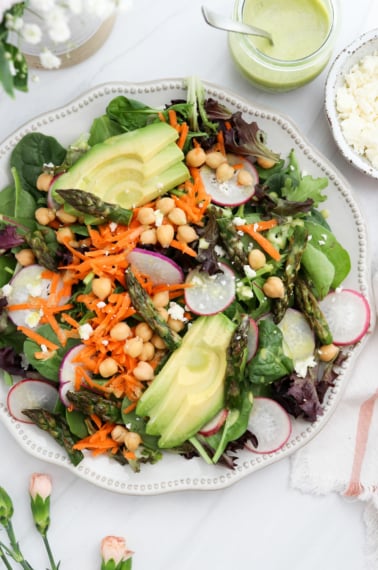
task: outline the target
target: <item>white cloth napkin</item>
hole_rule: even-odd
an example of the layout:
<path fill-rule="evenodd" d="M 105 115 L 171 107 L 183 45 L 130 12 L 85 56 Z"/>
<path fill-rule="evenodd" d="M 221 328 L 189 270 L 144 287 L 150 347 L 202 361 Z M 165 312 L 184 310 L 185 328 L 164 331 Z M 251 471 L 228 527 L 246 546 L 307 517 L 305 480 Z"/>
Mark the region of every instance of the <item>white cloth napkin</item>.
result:
<path fill-rule="evenodd" d="M 302 449 L 292 457 L 291 472 L 291 483 L 293 487 L 304 492 L 319 494 L 336 492 L 346 497 L 353 497 L 366 502 L 364 513 L 364 521 L 366 529 L 366 570 L 377 570 L 378 566 L 378 328 L 376 326 L 353 368 L 344 394 L 335 412 L 320 433 Z"/>

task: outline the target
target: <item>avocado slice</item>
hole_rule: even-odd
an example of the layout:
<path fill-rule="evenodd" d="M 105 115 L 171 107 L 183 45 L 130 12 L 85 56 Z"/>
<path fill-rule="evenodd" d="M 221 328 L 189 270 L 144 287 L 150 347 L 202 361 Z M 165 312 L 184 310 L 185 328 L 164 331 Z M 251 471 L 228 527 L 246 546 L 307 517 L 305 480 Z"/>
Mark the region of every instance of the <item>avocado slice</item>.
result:
<path fill-rule="evenodd" d="M 160 448 L 170 448 L 178 446 L 191 437 L 224 406 L 224 386 L 227 361 L 226 352 L 236 325 L 224 315 L 220 313 L 216 315 L 199 317 L 190 327 L 184 337 L 181 345 L 172 355 L 139 400 L 136 411 L 137 415 L 148 417 L 146 432 L 152 435 L 160 435 L 159 442 Z"/>
<path fill-rule="evenodd" d="M 175 142 L 178 136 L 177 131 L 166 123 L 160 122 L 112 137 L 101 143 L 95 145 L 74 164 L 68 171 L 57 178 L 52 187 L 52 197 L 59 203 L 63 199 L 55 192 L 60 189 L 76 189 L 89 192 L 110 203 L 119 205 L 125 208 L 130 208 L 141 205 L 168 191 L 189 178 L 189 172 L 183 161 L 184 155 Z"/>

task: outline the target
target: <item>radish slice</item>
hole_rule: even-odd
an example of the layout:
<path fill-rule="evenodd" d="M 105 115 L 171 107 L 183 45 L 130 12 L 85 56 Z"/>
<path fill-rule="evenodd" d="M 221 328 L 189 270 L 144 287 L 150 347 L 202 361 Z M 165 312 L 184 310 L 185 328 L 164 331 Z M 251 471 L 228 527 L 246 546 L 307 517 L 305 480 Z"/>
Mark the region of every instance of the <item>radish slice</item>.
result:
<path fill-rule="evenodd" d="M 47 195 L 47 204 L 49 208 L 56 210 L 57 210 L 62 206 L 54 199 L 53 195 L 52 190 L 54 183 L 61 175 L 61 173 L 60 173 L 53 177 L 53 178 L 50 184 Z"/>
<path fill-rule="evenodd" d="M 313 356 L 315 348 L 315 339 L 314 334 L 306 318 L 300 311 L 288 307 L 284 316 L 278 325 L 283 335 L 283 348 L 285 355 L 292 359 L 294 363 L 304 361 Z"/>
<path fill-rule="evenodd" d="M 59 392 L 60 398 L 63 404 L 67 407 L 69 407 L 71 403 L 66 397 L 66 393 L 75 389 L 75 379 L 76 375 L 75 372 L 77 365 L 81 363 L 78 358 L 78 355 L 85 345 L 79 344 L 69 350 L 64 357 L 60 366 L 59 373 Z"/>
<path fill-rule="evenodd" d="M 39 298 L 46 299 L 50 296 L 51 280 L 41 277 L 46 270 L 43 266 L 35 264 L 23 268 L 15 274 L 10 283 L 10 291 L 7 297 L 8 305 L 15 305 L 29 302 L 33 298 Z M 41 314 L 39 308 L 17 310 L 9 311 L 9 318 L 18 326 L 25 326 L 31 329 L 35 328 L 40 324 Z M 59 304 L 64 304 L 68 298 L 64 297 L 59 300 Z M 63 281 L 61 280 L 57 287 L 58 292 L 63 286 Z"/>
<path fill-rule="evenodd" d="M 238 183 L 237 179 L 240 168 L 236 169 L 234 174 L 230 180 L 223 182 L 218 182 L 216 178 L 215 171 L 206 165 L 203 165 L 200 170 L 202 180 L 207 193 L 211 196 L 213 202 L 220 205 L 232 207 L 237 206 L 246 202 L 255 194 L 255 186 L 259 180 L 258 174 L 256 169 L 249 161 L 244 158 L 233 155 L 227 155 L 227 162 L 232 165 L 234 164 L 243 165 L 243 169 L 247 170 L 252 176 L 253 183 L 249 185 L 243 185 Z"/>
<path fill-rule="evenodd" d="M 200 315 L 211 315 L 216 314 L 226 309 L 233 301 L 235 297 L 235 276 L 233 271 L 225 264 L 219 263 L 220 272 L 210 276 L 209 274 L 198 269 L 191 270 L 188 274 L 185 283 L 193 285 L 185 289 L 185 300 L 186 304 L 193 313 Z"/>
<path fill-rule="evenodd" d="M 260 454 L 273 453 L 283 447 L 290 437 L 292 429 L 292 423 L 289 415 L 283 407 L 274 400 L 266 397 L 255 397 L 248 425 L 248 430 L 257 438 L 257 446 L 253 445 L 252 441 L 249 441 L 245 444 L 245 448 L 252 452 Z"/>
<path fill-rule="evenodd" d="M 248 333 L 247 356 L 248 363 L 254 356 L 257 350 L 259 333 L 258 326 L 256 322 L 253 318 L 249 318 L 249 322 L 250 324 Z"/>
<path fill-rule="evenodd" d="M 182 283 L 184 279 L 184 275 L 182 269 L 173 261 L 164 255 L 139 248 L 135 248 L 128 256 L 128 260 L 131 265 L 135 266 L 138 271 L 150 277 L 154 285 L 165 284 L 173 284 Z"/>
<path fill-rule="evenodd" d="M 29 379 L 25 379 L 18 382 L 11 387 L 7 396 L 7 407 L 9 412 L 14 419 L 26 423 L 33 423 L 27 416 L 22 413 L 23 410 L 28 409 L 42 408 L 53 411 L 58 400 L 58 392 L 57 387 L 43 380 Z"/>
<path fill-rule="evenodd" d="M 334 345 L 347 345 L 356 343 L 367 333 L 370 323 L 371 312 L 369 304 L 365 297 L 357 291 L 350 289 L 342 289 L 329 293 L 319 304 L 320 308 L 328 322 L 333 338 Z"/>
<path fill-rule="evenodd" d="M 228 409 L 223 408 L 216 414 L 212 420 L 211 420 L 204 426 L 199 431 L 200 434 L 207 437 L 213 435 L 219 431 L 225 422 L 228 415 Z"/>

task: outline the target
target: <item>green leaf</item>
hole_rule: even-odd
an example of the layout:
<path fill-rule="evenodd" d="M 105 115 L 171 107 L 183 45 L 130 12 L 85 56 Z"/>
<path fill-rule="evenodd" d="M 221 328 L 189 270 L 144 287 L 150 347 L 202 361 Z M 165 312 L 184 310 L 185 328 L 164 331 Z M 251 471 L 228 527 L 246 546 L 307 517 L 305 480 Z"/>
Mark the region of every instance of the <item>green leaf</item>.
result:
<path fill-rule="evenodd" d="M 325 297 L 331 288 L 335 275 L 335 267 L 328 258 L 321 250 L 314 247 L 311 243 L 307 243 L 301 259 L 301 266 L 303 266 L 310 280 L 315 288 L 318 298 L 321 299 Z"/>
<path fill-rule="evenodd" d="M 102 116 L 94 119 L 90 129 L 90 135 L 87 143 L 91 146 L 100 143 L 113 136 L 115 136 L 125 132 L 125 129 L 117 122 L 111 119 L 106 115 Z"/>
<path fill-rule="evenodd" d="M 323 226 L 314 222 L 306 220 L 305 222 L 305 226 L 311 239 L 311 245 L 323 253 L 333 265 L 335 272 L 330 286 L 334 289 L 342 283 L 349 273 L 351 268 L 351 262 L 349 253 L 340 244 L 333 233 Z M 319 272 L 323 268 L 319 266 Z"/>
<path fill-rule="evenodd" d="M 14 91 L 13 76 L 10 69 L 10 61 L 3 43 L 0 43 L 0 81 L 6 93 L 12 97 L 14 97 Z"/>
<path fill-rule="evenodd" d="M 64 160 L 66 155 L 66 150 L 55 138 L 39 133 L 29 133 L 21 139 L 12 152 L 10 163 L 12 168 L 16 169 L 23 189 L 28 192 L 37 200 L 40 194 L 36 187 L 36 180 L 42 171 L 44 164 L 52 163 L 59 166 Z"/>
<path fill-rule="evenodd" d="M 292 372 L 294 368 L 292 360 L 285 356 L 282 345 L 283 338 L 281 330 L 269 319 L 260 320 L 259 327 L 259 347 L 257 353 L 250 362 L 248 366 L 249 379 L 251 383 L 260 384 L 269 384 Z"/>

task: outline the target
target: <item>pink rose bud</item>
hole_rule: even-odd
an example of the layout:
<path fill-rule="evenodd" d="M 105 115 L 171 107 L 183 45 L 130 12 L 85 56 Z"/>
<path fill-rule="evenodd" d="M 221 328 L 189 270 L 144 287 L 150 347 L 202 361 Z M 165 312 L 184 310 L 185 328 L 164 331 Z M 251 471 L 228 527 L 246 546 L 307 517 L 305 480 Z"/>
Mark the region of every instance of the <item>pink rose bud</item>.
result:
<path fill-rule="evenodd" d="M 114 561 L 116 566 L 120 563 L 132 557 L 133 553 L 132 551 L 127 550 L 126 543 L 124 539 L 120 537 L 111 536 L 107 536 L 102 540 L 101 547 L 101 552 L 102 558 L 105 564 L 112 559 Z"/>
<path fill-rule="evenodd" d="M 30 479 L 29 492 L 32 498 L 35 499 L 38 495 L 44 500 L 48 498 L 51 494 L 52 488 L 51 476 L 45 474 L 33 473 Z"/>

